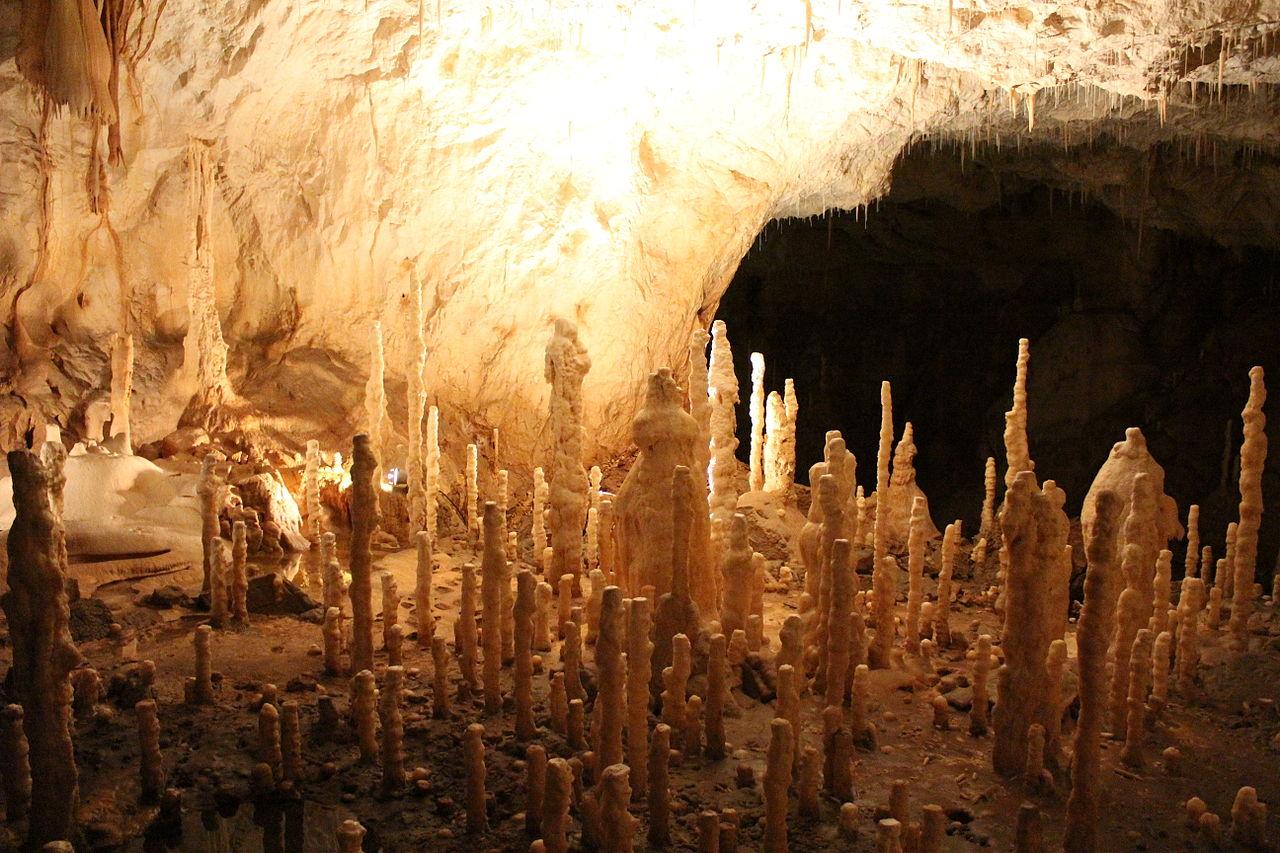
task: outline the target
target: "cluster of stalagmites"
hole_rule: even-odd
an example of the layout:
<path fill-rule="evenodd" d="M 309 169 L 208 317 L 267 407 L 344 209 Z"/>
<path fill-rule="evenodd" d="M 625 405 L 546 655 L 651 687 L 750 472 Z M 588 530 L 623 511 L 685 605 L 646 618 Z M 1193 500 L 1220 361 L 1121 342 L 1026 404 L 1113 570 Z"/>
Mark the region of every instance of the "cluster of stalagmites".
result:
<path fill-rule="evenodd" d="M 873 669 L 910 671 L 934 729 L 953 729 L 936 664 L 943 656 L 965 656 L 971 695 L 967 735 L 990 739 L 993 769 L 1037 798 L 1066 798 L 1065 849 L 1100 850 L 1103 733 L 1123 741 L 1117 762 L 1138 769 L 1148 763 L 1147 741 L 1173 695 L 1195 701 L 1202 641 L 1224 628 L 1233 648 L 1247 648 L 1265 446 L 1262 371 L 1253 371 L 1241 456 L 1240 521 L 1231 527 L 1224 561 L 1199 552 L 1198 507 L 1189 511 L 1184 579 L 1175 585 L 1169 543 L 1183 532 L 1159 468 L 1135 429 L 1114 449 L 1084 503 L 1085 595 L 1071 661 L 1066 640 L 1071 551 L 1064 493 L 1050 480 L 1038 483 L 1026 436 L 1029 347 L 1020 345 L 1013 409 L 1006 415 L 1007 489 L 997 505 L 995 464 L 989 459 L 975 562 L 999 553 L 998 631 L 952 625 L 953 578 L 962 558 L 960 520 L 947 525 L 936 557 L 927 546 L 938 534 L 915 478 L 912 425 L 895 444 L 890 387 L 884 382 L 874 492 L 867 497 L 842 435 L 828 432 L 822 461 L 810 468 L 810 513 L 797 542 L 805 574 L 798 609 L 766 640 L 763 601 L 768 573 L 733 494 L 733 408 L 738 396 L 725 327 L 717 322 L 708 366 L 705 333 L 694 334 L 687 393 L 666 368 L 653 373 L 632 431 L 640 454 L 615 497 L 603 491 L 600 470 L 582 466 L 581 385 L 591 362 L 573 324 L 560 320 L 547 350 L 552 458 L 533 472 L 531 558 L 525 561 L 508 517 L 510 478 L 495 470 L 492 495 L 481 495 L 477 446 L 468 447 L 462 515 L 479 560 L 461 565 L 460 603 L 450 630 L 438 631 L 431 611 L 439 483 L 438 413 L 429 406 L 421 337 L 410 385 L 409 513 L 417 553 L 411 604 L 431 717 L 457 729 L 463 763 L 462 806 L 466 833 L 483 834 L 494 828 L 488 776 L 495 742 L 510 735 L 524 756 L 524 828 L 533 850 L 566 851 L 574 844 L 611 851 L 674 844 L 673 769 L 735 758 L 738 785 L 759 789 L 760 820 L 751 822 L 765 851 L 786 851 L 791 820 L 832 818 L 843 840 L 865 832 L 881 851 L 942 851 L 949 821 L 937 803 L 912 812 L 908 782 L 895 780 L 871 831 L 857 799 L 854 756 L 881 746 L 870 697 Z M 28 818 L 32 843 L 65 840 L 74 832 L 76 778 L 70 720 L 92 714 L 100 686 L 69 640 L 60 518 L 60 459 L 27 453 L 10 454 L 18 516 L 9 538 L 10 591 L 3 599 L 13 638 L 16 699 L 0 716 L 0 757 L 8 816 Z M 408 769 L 405 702 L 418 669 L 408 666 L 400 592 L 392 574 L 380 575 L 382 646 L 374 642 L 373 542 L 379 527 L 378 452 L 386 446 L 381 376 L 370 383 L 370 433 L 356 436 L 351 453 L 349 582 L 324 524 L 317 491 L 318 445 L 308 444 L 302 487 L 308 536 L 318 548 L 323 599 L 322 658 L 326 676 L 346 678 L 347 732 L 360 761 L 379 768 L 378 795 L 392 798 L 429 785 L 427 769 Z M 219 705 L 213 666 L 219 628 L 247 627 L 245 524 L 235 523 L 228 566 L 218 539 L 219 460 L 211 454 L 202 468 L 203 541 L 211 620 L 194 632 L 194 670 L 183 691 L 192 707 Z M 303 752 L 299 704 L 266 684 L 255 706 L 252 788 L 260 797 L 295 793 L 315 775 Z M 752 356 L 750 488 L 791 496 L 795 440 L 795 389 L 764 395 L 764 359 Z M 1206 840 L 1260 845 L 1266 831 L 1266 807 L 1247 786 L 1231 805 L 1229 831 L 1198 797 L 1186 802 L 1188 824 Z M 162 709 L 148 698 L 135 706 L 141 799 L 160 804 L 169 796 L 160 739 Z M 739 714 L 734 688 L 747 682 L 775 708 L 756 759 L 727 740 L 725 720 Z M 693 820 L 700 850 L 734 850 L 747 827 L 737 810 L 706 801 Z M 1027 802 L 1016 815 L 1016 850 L 1043 850 L 1040 809 Z M 1079 717 L 1068 751 L 1063 726 L 1068 671 L 1078 671 Z M 343 728 L 334 694 L 316 701 L 316 730 L 331 739 Z M 352 819 L 337 829 L 339 849 L 358 851 L 366 830 Z M 891 551 L 906 546 L 905 607 L 899 610 L 899 563 Z M 1160 760 L 1178 773 L 1180 753 L 1170 746 Z"/>

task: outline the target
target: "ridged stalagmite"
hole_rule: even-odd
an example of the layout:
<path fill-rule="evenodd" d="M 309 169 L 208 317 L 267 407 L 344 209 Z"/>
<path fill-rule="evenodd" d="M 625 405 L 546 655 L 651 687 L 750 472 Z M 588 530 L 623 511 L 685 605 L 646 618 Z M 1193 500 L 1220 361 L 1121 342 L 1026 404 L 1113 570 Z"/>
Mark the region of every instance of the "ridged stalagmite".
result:
<path fill-rule="evenodd" d="M 551 388 L 548 422 L 553 444 L 553 455 L 549 473 L 548 526 L 554 554 L 553 569 L 556 577 L 568 573 L 577 578 L 582 568 L 583 531 L 588 503 L 588 479 L 582 460 L 583 428 L 582 383 L 591 366 L 591 361 L 573 323 L 565 318 L 555 318 L 553 333 L 547 347 L 544 364 L 545 377 Z"/>
<path fill-rule="evenodd" d="M 1259 366 L 1250 370 L 1250 393 L 1242 414 L 1244 438 L 1240 448 L 1239 503 L 1233 571 L 1232 606 L 1227 628 L 1231 650 L 1240 652 L 1248 649 L 1248 623 L 1253 605 L 1253 591 L 1258 548 L 1258 537 L 1263 507 L 1263 492 L 1262 481 L 1267 452 L 1266 419 L 1262 409 L 1266 398 L 1263 368 Z"/>

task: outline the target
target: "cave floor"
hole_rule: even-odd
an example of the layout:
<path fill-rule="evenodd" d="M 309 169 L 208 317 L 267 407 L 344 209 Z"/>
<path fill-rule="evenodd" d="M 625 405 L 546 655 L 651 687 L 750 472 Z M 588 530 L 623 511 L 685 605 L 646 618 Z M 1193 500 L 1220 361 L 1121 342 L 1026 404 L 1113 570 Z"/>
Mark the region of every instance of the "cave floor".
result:
<path fill-rule="evenodd" d="M 389 799 L 379 794 L 380 772 L 374 764 L 360 764 L 354 738 L 344 725 L 336 737 L 315 732 L 317 697 L 332 693 L 345 720 L 347 679 L 322 675 L 319 625 L 294 616 L 253 616 L 249 629 L 216 632 L 212 642 L 217 704 L 198 708 L 183 704 L 182 681 L 193 672 L 192 632 L 206 617 L 193 610 L 174 606 L 136 632 L 138 660 L 154 660 L 163 752 L 169 787 L 184 789 L 181 834 L 151 826 L 157 809 L 139 804 L 138 753 L 131 698 L 102 706 L 96 718 L 78 723 L 74 739 L 81 774 L 82 826 L 91 849 L 222 851 L 338 850 L 334 829 L 344 818 L 355 817 L 368 829 L 364 850 L 522 850 L 531 842 L 524 829 L 524 747 L 514 739 L 508 668 L 505 672 L 508 706 L 502 715 L 484 716 L 479 700 L 458 700 L 459 674 L 453 671 L 453 718 L 431 718 L 431 656 L 417 646 L 412 605 L 414 553 L 405 550 L 377 556 L 374 570 L 394 573 L 401 593 L 406 679 L 404 710 L 406 769 L 424 768 L 426 782 Z M 996 777 L 990 766 L 991 740 L 968 735 L 966 645 L 983 632 L 999 638 L 998 618 L 972 580 L 960 580 L 950 619 L 960 644 L 935 655 L 935 677 L 929 680 L 917 655 L 899 657 L 893 669 L 873 671 L 870 718 L 878 730 L 878 748 L 855 751 L 854 782 L 859 815 L 857 840 L 837 836 L 839 802 L 824 796 L 819 820 L 791 814 L 791 850 L 875 849 L 876 820 L 887 815 L 889 788 L 897 778 L 908 781 L 913 821 L 924 804 L 937 803 L 948 813 L 948 849 L 1012 849 L 1016 810 L 1028 800 L 1041 808 L 1047 850 L 1060 847 L 1069 776 L 1058 770 L 1055 790 L 1047 793 Z M 1106 787 L 1100 832 L 1106 850 L 1203 850 L 1207 843 L 1185 827 L 1182 802 L 1197 795 L 1229 826 L 1231 801 L 1240 785 L 1254 785 L 1262 801 L 1280 804 L 1280 721 L 1274 694 L 1280 682 L 1280 619 L 1269 605 L 1255 619 L 1254 651 L 1242 657 L 1228 655 L 1220 631 L 1203 633 L 1202 692 L 1190 701 L 1175 694 L 1148 736 L 1145 766 L 1135 771 L 1119 766 L 1119 741 L 1103 738 Z M 671 765 L 674 849 L 697 849 L 696 817 L 702 809 L 737 810 L 741 849 L 760 849 L 764 829 L 761 784 L 774 704 L 769 689 L 778 627 L 796 609 L 800 585 L 775 584 L 765 595 L 766 637 L 773 639 L 743 686 L 735 687 L 725 723 L 729 748 L 723 761 L 685 755 Z M 306 776 L 295 796 L 254 800 L 249 782 L 257 745 L 256 701 L 265 682 L 279 686 L 281 699 L 299 702 Z M 476 837 L 465 833 L 460 735 L 472 721 L 485 724 L 490 832 Z M 440 614 L 456 613 L 460 564 L 479 558 L 455 535 L 437 556 L 433 604 Z M 140 607 L 131 602 L 165 583 L 194 588 L 199 579 L 191 572 L 106 584 L 95 593 L 118 615 Z M 547 720 L 548 671 L 559 666 L 557 649 L 535 662 L 535 712 L 541 741 L 551 757 L 573 754 Z M 130 668 L 110 640 L 82 643 L 82 650 L 107 684 Z M 948 730 L 935 729 L 926 691 L 938 679 L 951 704 Z M 821 749 L 821 719 L 808 693 L 804 698 L 804 742 Z M 1168 773 L 1160 754 L 1171 745 L 1184 755 L 1181 774 Z M 645 805 L 635 804 L 637 849 L 645 849 Z M 386 663 L 375 591 L 375 632 L 379 672 Z M 299 584 L 319 594 L 304 556 Z M 738 765 L 753 768 L 755 784 L 738 786 Z M 1280 808 L 1272 807 L 1268 830 L 1280 839 Z M 594 660 L 589 646 L 584 653 L 584 677 L 589 683 Z M 1062 742 L 1070 750 L 1073 714 L 1067 714 Z M 20 836 L 21 824 L 9 824 L 9 840 Z M 926 601 L 935 591 L 926 579 Z"/>

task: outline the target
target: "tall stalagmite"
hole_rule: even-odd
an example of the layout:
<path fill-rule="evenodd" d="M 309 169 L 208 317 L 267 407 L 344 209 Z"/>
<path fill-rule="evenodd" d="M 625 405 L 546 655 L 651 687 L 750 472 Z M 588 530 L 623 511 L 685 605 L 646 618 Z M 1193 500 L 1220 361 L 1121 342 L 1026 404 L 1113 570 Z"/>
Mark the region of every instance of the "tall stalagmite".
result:
<path fill-rule="evenodd" d="M 1096 848 L 1098 813 L 1103 779 L 1101 765 L 1101 737 L 1108 706 L 1106 660 L 1114 619 L 1118 570 L 1116 557 L 1122 499 L 1113 491 L 1105 490 L 1097 495 L 1095 522 L 1086 541 L 1087 570 L 1085 579 L 1084 604 L 1079 620 L 1077 633 L 1080 711 L 1075 737 L 1070 796 L 1068 801 L 1064 848 L 1069 853 L 1092 853 Z"/>
<path fill-rule="evenodd" d="M 118 333 L 115 337 L 111 353 L 111 367 L 110 406 L 111 418 L 110 433 L 111 437 L 121 436 L 119 449 L 125 453 L 132 453 L 131 418 L 131 402 L 134 368 L 134 345 L 132 335 L 125 333 Z"/>
<path fill-rule="evenodd" d="M 411 534 L 428 528 L 426 499 L 427 481 L 423 422 L 427 404 L 427 392 L 425 388 L 427 352 L 422 306 L 422 284 L 414 275 L 409 285 L 410 307 L 407 318 L 410 327 L 407 336 L 410 348 L 410 363 L 406 366 L 407 390 L 407 436 L 408 440 L 407 465 L 409 514 Z"/>
<path fill-rule="evenodd" d="M 749 463 L 749 490 L 754 491 L 763 490 L 765 481 L 764 462 L 765 393 L 764 388 L 765 366 L 764 356 L 760 353 L 753 352 L 750 357 L 751 365 L 751 392 L 749 400 L 749 414 L 751 427 Z"/>
<path fill-rule="evenodd" d="M 28 844 L 37 845 L 70 838 L 77 831 L 78 777 L 72 741 L 72 688 L 70 673 L 82 660 L 71 638 L 69 604 L 65 588 L 66 568 L 65 534 L 50 481 L 61 478 L 61 472 L 52 472 L 33 454 L 23 449 L 7 453 L 15 514 L 7 540 L 9 590 L 0 600 L 7 618 L 13 654 L 11 682 L 23 709 L 23 725 L 28 745 L 32 785 L 28 821 Z"/>
<path fill-rule="evenodd" d="M 378 466 L 369 435 L 357 434 L 353 440 L 353 462 L 351 470 L 351 506 L 352 528 L 350 567 L 351 578 L 349 592 L 352 614 L 351 670 L 355 672 L 373 669 L 373 627 L 371 570 L 372 566 L 371 541 L 379 522 L 377 487 L 373 480 Z"/>
<path fill-rule="evenodd" d="M 501 710 L 502 700 L 500 673 L 502 657 L 501 615 L 502 586 L 506 573 L 505 539 L 500 509 L 494 501 L 484 503 L 483 520 L 483 550 L 481 572 L 481 594 L 483 613 L 483 639 L 482 672 L 485 712 L 494 715 Z"/>
<path fill-rule="evenodd" d="M 591 366 L 591 360 L 579 338 L 576 326 L 567 319 L 557 317 L 545 357 L 544 376 L 551 387 L 550 396 L 549 422 L 553 448 L 549 482 L 549 525 L 551 544 L 554 550 L 553 570 L 556 577 L 569 572 L 575 577 L 575 588 L 582 566 L 582 539 L 588 500 L 588 481 L 583 462 L 583 428 L 582 383 Z"/>
<path fill-rule="evenodd" d="M 710 509 L 713 539 L 719 540 L 720 530 L 726 530 L 736 506 L 737 496 L 734 484 L 734 473 L 737 463 L 734 455 L 737 447 L 735 407 L 739 400 L 738 382 L 734 372 L 731 347 L 727 335 L 727 327 L 723 321 L 717 319 L 712 326 L 713 339 L 709 364 L 709 377 L 711 406 L 710 421 L 711 450 L 710 473 Z"/>
<path fill-rule="evenodd" d="M 1005 428 L 1004 437 L 1007 467 L 1005 474 L 1006 491 L 1012 488 L 1019 474 L 1025 471 L 1034 471 L 1034 464 L 1030 456 L 1027 429 L 1028 416 L 1027 407 L 1027 380 L 1029 360 L 1029 341 L 1025 338 L 1019 340 L 1019 345 L 1013 392 L 1013 404 L 1011 410 L 1005 413 Z"/>
<path fill-rule="evenodd" d="M 881 383 L 881 424 L 877 454 L 876 503 L 873 546 L 873 587 L 878 589 L 888 587 L 883 574 L 886 570 L 885 559 L 888 553 L 888 496 L 890 474 L 889 470 L 894 432 L 893 428 L 891 387 L 887 380 Z M 893 622 L 893 612 L 882 612 L 877 604 L 872 616 L 876 632 L 874 665 L 881 667 L 889 666 L 887 655 L 892 642 Z"/>
<path fill-rule="evenodd" d="M 1248 643 L 1248 622 L 1252 607 L 1259 530 L 1263 506 L 1262 480 L 1267 451 L 1266 420 L 1263 410 L 1266 394 L 1262 366 L 1250 369 L 1250 393 L 1242 415 L 1244 436 L 1240 451 L 1239 502 L 1239 515 L 1235 544 L 1232 607 L 1228 625 L 1230 647 L 1236 651 L 1246 651 Z"/>
<path fill-rule="evenodd" d="M 1062 560 L 1070 525 L 1063 509 L 1065 494 L 1050 481 L 1037 490 L 1033 473 L 1023 470 L 1006 493 L 1000 524 L 1010 554 L 1007 587 L 1007 609 L 1001 645 L 1006 660 L 997 673 L 997 703 L 992 720 L 994 729 L 993 766 L 999 774 L 1010 778 L 1024 771 L 1027 752 L 1027 730 L 1034 722 L 1047 727 L 1049 686 L 1046 663 L 1049 644 L 1063 636 L 1066 623 L 1066 588 L 1069 582 L 1070 563 Z"/>
<path fill-rule="evenodd" d="M 370 367 L 365 389 L 365 430 L 370 439 L 372 452 L 380 465 L 387 458 L 386 445 L 386 397 L 384 385 L 385 362 L 382 326 L 380 321 L 374 321 L 370 334 Z M 377 467 L 377 471 L 381 477 L 381 468 Z"/>

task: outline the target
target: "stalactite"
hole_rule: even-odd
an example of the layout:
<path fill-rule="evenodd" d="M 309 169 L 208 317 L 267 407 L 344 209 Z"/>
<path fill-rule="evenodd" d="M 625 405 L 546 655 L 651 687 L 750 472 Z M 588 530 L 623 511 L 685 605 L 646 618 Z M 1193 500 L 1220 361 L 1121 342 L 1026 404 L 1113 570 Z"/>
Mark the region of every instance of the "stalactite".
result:
<path fill-rule="evenodd" d="M 572 574 L 576 580 L 582 568 L 582 536 L 587 507 L 588 489 L 587 476 L 582 461 L 583 423 L 582 398 L 582 382 L 592 363 L 579 339 L 577 327 L 568 320 L 557 317 L 545 356 L 545 379 L 551 385 L 549 419 L 550 429 L 553 439 L 553 453 L 549 489 L 549 525 L 551 544 L 554 549 L 554 575 Z"/>
<path fill-rule="evenodd" d="M 73 691 L 69 674 L 82 661 L 69 629 L 70 610 L 65 587 L 66 551 L 62 519 L 51 496 L 51 480 L 62 477 L 28 451 L 19 450 L 7 453 L 15 514 L 7 540 L 9 590 L 0 600 L 8 620 L 12 657 L 11 678 L 24 712 L 23 725 L 29 748 L 29 763 L 33 782 L 28 825 L 28 842 L 38 844 L 71 837 L 78 800 L 78 776 L 71 737 Z"/>
<path fill-rule="evenodd" d="M 1070 796 L 1068 801 L 1064 846 L 1067 853 L 1085 853 L 1095 850 L 1103 780 L 1101 765 L 1101 738 L 1107 707 L 1106 656 L 1114 621 L 1116 577 L 1119 568 L 1116 564 L 1116 551 L 1122 500 L 1115 492 L 1104 490 L 1097 496 L 1095 520 L 1085 544 L 1087 563 L 1084 605 L 1078 622 L 1077 637 L 1079 676 L 1080 713 L 1075 734 Z"/>
<path fill-rule="evenodd" d="M 1267 450 L 1266 419 L 1263 411 L 1266 395 L 1263 370 L 1261 366 L 1250 369 L 1250 390 L 1248 400 L 1242 414 L 1244 438 L 1240 449 L 1239 504 L 1233 571 L 1234 576 L 1231 615 L 1228 622 L 1229 646 L 1235 652 L 1246 652 L 1248 645 L 1248 623 L 1252 608 L 1259 530 L 1263 506 L 1262 480 Z"/>
<path fill-rule="evenodd" d="M 379 522 L 377 488 L 373 480 L 378 467 L 369 435 L 357 434 L 353 441 L 353 462 L 351 470 L 351 506 L 352 528 L 350 567 L 351 580 L 349 591 L 352 613 L 352 632 L 351 667 L 353 671 L 371 670 L 373 666 L 372 564 L 371 541 Z"/>

